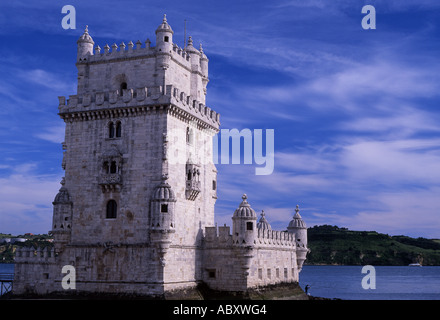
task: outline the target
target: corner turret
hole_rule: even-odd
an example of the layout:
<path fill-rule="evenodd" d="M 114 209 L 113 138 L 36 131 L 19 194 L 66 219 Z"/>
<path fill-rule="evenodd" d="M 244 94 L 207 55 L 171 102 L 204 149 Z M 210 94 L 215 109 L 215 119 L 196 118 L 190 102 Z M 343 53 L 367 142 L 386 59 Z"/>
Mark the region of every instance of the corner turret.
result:
<path fill-rule="evenodd" d="M 169 53 L 172 51 L 173 45 L 173 35 L 174 33 L 171 27 L 168 23 L 166 18 L 166 14 L 164 14 L 163 20 L 156 30 L 156 48 L 158 51 L 163 52 Z"/>
<path fill-rule="evenodd" d="M 242 197 L 243 200 L 239 206 L 235 211 L 232 218 L 233 222 L 233 243 L 241 245 L 249 246 L 254 244 L 256 233 L 256 223 L 257 217 L 255 212 L 247 201 L 247 196 L 245 193 Z"/>
<path fill-rule="evenodd" d="M 200 44 L 200 48 L 199 49 L 201 57 L 200 58 L 200 67 L 202 75 L 202 81 L 204 93 L 206 96 L 206 91 L 207 85 L 209 81 L 208 74 L 208 63 L 209 61 L 207 57 L 204 53 L 203 51 L 202 44 Z"/>
<path fill-rule="evenodd" d="M 295 235 L 297 250 L 297 255 L 298 273 L 301 269 L 303 264 L 306 259 L 306 256 L 309 251 L 307 244 L 307 228 L 305 223 L 299 213 L 299 205 L 296 205 L 295 213 L 292 220 L 291 220 L 287 229 L 289 233 L 293 233 Z"/>
<path fill-rule="evenodd" d="M 93 55 L 93 50 L 94 42 L 91 36 L 89 35 L 88 30 L 88 26 L 86 25 L 83 35 L 81 35 L 77 42 L 77 61 L 80 62 L 87 58 L 88 55 Z"/>
<path fill-rule="evenodd" d="M 171 243 L 170 235 L 175 232 L 174 209 L 175 203 L 177 199 L 170 185 L 165 181 L 169 178 L 165 173 L 162 177 L 162 181 L 154 190 L 150 206 L 150 232 L 151 242 L 157 251 L 157 257 L 162 267 L 165 266 L 165 255 L 167 252 Z"/>
<path fill-rule="evenodd" d="M 61 187 L 53 202 L 53 218 L 52 229 L 50 232 L 54 237 L 55 249 L 56 253 L 62 251 L 64 247 L 70 240 L 71 233 L 72 215 L 72 204 L 71 198 L 67 189 L 64 185 L 65 185 L 65 181 L 64 176 L 61 182 Z"/>

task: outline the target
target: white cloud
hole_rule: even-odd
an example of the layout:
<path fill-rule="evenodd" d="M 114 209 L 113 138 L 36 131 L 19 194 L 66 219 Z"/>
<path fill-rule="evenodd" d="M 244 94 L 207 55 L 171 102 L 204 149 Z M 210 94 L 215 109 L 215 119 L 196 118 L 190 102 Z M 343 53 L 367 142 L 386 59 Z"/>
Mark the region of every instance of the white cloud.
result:
<path fill-rule="evenodd" d="M 76 85 L 73 80 L 68 82 L 64 81 L 60 78 L 60 74 L 55 74 L 51 72 L 41 69 L 35 69 L 29 70 L 21 71 L 17 74 L 20 78 L 34 85 L 42 86 L 48 89 L 52 92 L 74 92 L 76 89 Z"/>
<path fill-rule="evenodd" d="M 52 221 L 52 202 L 60 187 L 60 177 L 55 175 L 38 175 L 34 174 L 35 164 L 30 163 L 16 166 L 12 174 L 0 178 L 0 201 L 1 205 L 0 214 L 0 224 L 1 228 L 0 232 L 16 234 L 23 234 L 27 232 L 36 233 L 46 233 L 50 230 Z"/>
<path fill-rule="evenodd" d="M 64 141 L 65 132 L 65 128 L 64 125 L 62 126 L 58 126 L 45 128 L 43 132 L 35 134 L 35 136 L 41 139 L 49 141 L 55 143 L 60 143 Z"/>
<path fill-rule="evenodd" d="M 440 151 L 439 147 L 440 143 L 439 139 L 430 139 L 414 140 L 380 141 L 365 141 L 346 146 L 341 154 L 341 162 L 345 167 L 353 182 L 358 181 L 370 181 L 391 186 L 398 186 L 402 184 L 409 184 L 421 186 L 427 186 L 438 183 L 440 179 Z"/>

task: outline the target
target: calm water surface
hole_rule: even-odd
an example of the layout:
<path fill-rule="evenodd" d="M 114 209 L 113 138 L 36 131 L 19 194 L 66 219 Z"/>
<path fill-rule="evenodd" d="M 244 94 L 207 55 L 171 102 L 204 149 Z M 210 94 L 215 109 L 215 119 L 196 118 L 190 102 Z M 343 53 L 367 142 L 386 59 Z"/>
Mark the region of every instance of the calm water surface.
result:
<path fill-rule="evenodd" d="M 362 288 L 362 280 L 366 275 L 361 272 L 363 266 L 309 266 L 305 265 L 300 274 L 300 285 L 303 289 L 308 283 L 310 286 L 309 293 L 314 296 L 329 298 L 335 298 L 351 300 L 440 300 L 440 266 L 435 266 L 431 267 L 427 266 L 420 267 L 398 266 L 379 266 L 375 267 L 376 275 L 376 289 L 372 289 L 366 290 Z M 14 264 L 0 264 L 0 274 L 10 273 L 14 272 Z"/>
<path fill-rule="evenodd" d="M 307 284 L 311 286 L 309 292 L 312 296 L 353 300 L 440 300 L 440 266 L 426 266 L 420 267 L 398 266 L 379 266 L 375 267 L 376 275 L 376 289 L 370 289 L 366 290 L 362 288 L 362 279 L 367 275 L 361 272 L 363 266 L 309 266 L 305 265 L 300 274 L 300 285 L 303 289 Z"/>

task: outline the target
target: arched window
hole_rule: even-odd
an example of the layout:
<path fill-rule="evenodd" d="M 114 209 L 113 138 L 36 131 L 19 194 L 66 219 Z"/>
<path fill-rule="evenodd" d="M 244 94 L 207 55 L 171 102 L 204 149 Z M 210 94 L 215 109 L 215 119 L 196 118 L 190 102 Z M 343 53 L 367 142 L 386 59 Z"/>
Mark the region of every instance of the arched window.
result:
<path fill-rule="evenodd" d="M 115 134 L 115 128 L 113 122 L 110 122 L 108 127 L 109 131 L 109 138 L 114 138 Z"/>
<path fill-rule="evenodd" d="M 121 137 L 121 122 L 119 121 L 117 122 L 116 123 L 116 136 L 117 138 Z"/>
<path fill-rule="evenodd" d="M 106 218 L 108 219 L 112 219 L 116 218 L 117 214 L 117 204 L 115 200 L 110 200 L 107 202 L 106 211 Z"/>
<path fill-rule="evenodd" d="M 127 84 L 126 82 L 122 82 L 120 85 L 120 93 L 121 97 L 123 94 L 123 90 L 126 89 L 127 89 Z"/>

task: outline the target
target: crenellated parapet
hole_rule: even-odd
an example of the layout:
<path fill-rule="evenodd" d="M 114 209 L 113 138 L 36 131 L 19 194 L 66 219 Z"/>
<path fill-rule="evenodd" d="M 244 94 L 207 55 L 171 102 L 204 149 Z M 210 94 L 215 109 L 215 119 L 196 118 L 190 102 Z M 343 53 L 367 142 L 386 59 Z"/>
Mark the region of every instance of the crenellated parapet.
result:
<path fill-rule="evenodd" d="M 216 112 L 187 93 L 172 85 L 166 85 L 165 87 L 159 86 L 123 89 L 122 92 L 119 90 L 111 90 L 107 91 L 86 93 L 81 95 L 70 95 L 67 100 L 64 96 L 59 96 L 59 114 L 64 120 L 75 119 L 82 119 L 90 113 L 97 117 L 115 114 L 119 116 L 121 112 L 127 114 L 138 111 L 140 107 L 147 111 L 158 106 L 169 105 L 173 105 L 174 114 L 179 115 L 187 116 L 190 120 L 201 121 L 214 129 L 218 130 L 220 123 L 220 114 Z"/>
<path fill-rule="evenodd" d="M 262 248 L 269 249 L 287 248 L 296 249 L 296 242 L 295 235 L 284 231 L 266 230 L 259 229 L 255 231 L 256 234 L 253 243 L 246 243 L 245 246 L 257 249 Z M 238 240 L 233 240 L 233 237 L 230 233 L 230 227 L 225 225 L 221 227 L 205 227 L 205 243 L 208 247 L 243 246 Z"/>
<path fill-rule="evenodd" d="M 99 45 L 94 48 L 94 54 L 91 54 L 86 57 L 81 59 L 78 63 L 106 63 L 110 61 L 123 60 L 128 60 L 133 59 L 155 57 L 158 51 L 155 46 L 151 46 L 151 42 L 148 38 L 144 45 L 138 40 L 135 44 L 130 40 L 127 45 L 123 42 L 119 45 L 115 43 L 110 47 L 107 43 L 102 49 Z M 191 54 L 178 46 L 177 44 L 173 44 L 173 49 L 169 52 L 165 52 L 175 61 L 188 69 L 191 69 Z M 194 56 L 193 62 L 197 62 L 200 57 Z"/>
<path fill-rule="evenodd" d="M 49 248 L 49 245 L 43 248 L 39 247 L 35 248 L 33 247 L 17 247 L 15 254 L 15 263 L 30 263 L 47 264 L 51 264 L 56 262 L 56 256 L 54 247 Z"/>
<path fill-rule="evenodd" d="M 258 229 L 257 236 L 254 244 L 261 246 L 280 247 L 290 247 L 295 248 L 296 245 L 295 236 L 296 235 L 283 231 L 268 230 Z"/>

